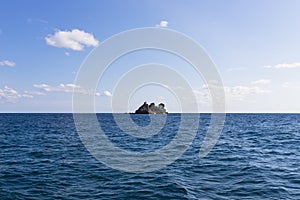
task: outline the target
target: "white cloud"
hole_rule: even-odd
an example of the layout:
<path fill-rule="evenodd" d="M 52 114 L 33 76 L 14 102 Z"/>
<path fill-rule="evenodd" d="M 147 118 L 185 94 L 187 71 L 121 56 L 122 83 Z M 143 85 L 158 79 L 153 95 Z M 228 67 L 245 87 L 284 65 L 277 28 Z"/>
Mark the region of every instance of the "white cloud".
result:
<path fill-rule="evenodd" d="M 23 94 L 22 97 L 27 98 L 33 98 L 33 96 L 29 94 Z"/>
<path fill-rule="evenodd" d="M 252 87 L 246 86 L 231 86 L 233 87 L 224 86 L 224 89 L 226 97 L 232 100 L 238 100 L 242 101 L 243 100 L 247 97 L 253 95 L 262 94 L 266 94 L 271 92 L 270 90 L 266 90 L 262 89 L 261 88 L 256 86 Z M 209 87 L 216 87 L 213 85 L 209 85 L 205 84 L 201 87 L 208 92 L 209 92 Z M 205 94 L 206 97 L 210 95 L 209 94 Z"/>
<path fill-rule="evenodd" d="M 8 102 L 15 102 L 19 100 L 21 98 L 33 98 L 33 96 L 29 94 L 20 94 L 14 89 L 7 86 L 5 86 L 4 89 L 0 89 L 0 100 L 4 100 Z"/>
<path fill-rule="evenodd" d="M 77 91 L 80 91 L 81 87 L 74 84 L 60 84 L 57 86 L 52 86 L 45 84 L 34 84 L 34 87 L 41 89 L 47 92 L 62 92 L 71 93 L 75 90 L 73 89 L 77 89 Z"/>
<path fill-rule="evenodd" d="M 270 91 L 268 90 L 264 90 L 256 86 L 255 87 L 241 86 L 234 86 L 232 87 L 225 87 L 225 91 L 226 95 L 227 95 L 232 98 L 235 99 L 239 100 L 243 100 L 246 96 L 258 94 L 263 94 L 270 93 Z"/>
<path fill-rule="evenodd" d="M 56 31 L 54 35 L 48 35 L 45 39 L 47 44 L 56 47 L 61 48 L 65 48 L 74 50 L 79 51 L 83 50 L 85 46 L 89 47 L 90 46 L 94 46 L 94 47 L 98 46 L 99 42 L 97 39 L 95 39 L 93 35 L 82 30 L 74 29 L 70 31 L 62 31 L 60 30 Z"/>
<path fill-rule="evenodd" d="M 101 93 L 99 92 L 94 92 L 96 91 L 86 89 L 78 85 L 72 84 L 60 84 L 56 86 L 51 86 L 47 84 L 34 84 L 33 86 L 42 90 L 43 92 L 29 92 L 25 91 L 26 94 L 31 94 L 42 95 L 46 94 L 44 92 L 59 92 L 70 93 L 74 93 L 72 92 L 78 93 L 90 95 L 101 96 Z M 106 90 L 106 91 L 103 92 L 103 96 L 104 95 L 109 97 L 112 96 L 111 92 L 110 92 Z"/>
<path fill-rule="evenodd" d="M 200 90 L 193 90 L 193 92 L 196 98 L 197 98 L 197 102 L 202 105 L 206 105 L 211 103 L 211 97 L 209 91 L 207 89 L 204 89 Z"/>
<path fill-rule="evenodd" d="M 284 63 L 271 66 L 273 65 L 268 65 L 262 67 L 266 68 L 270 68 L 268 69 L 273 68 L 281 69 L 288 68 L 300 68 L 300 62 L 297 62 L 293 63 Z"/>
<path fill-rule="evenodd" d="M 25 94 L 30 95 L 36 95 L 40 96 L 41 95 L 45 95 L 45 93 L 44 92 L 34 91 L 24 91 Z"/>
<path fill-rule="evenodd" d="M 48 21 L 38 18 L 27 18 L 26 22 L 27 20 L 27 23 L 37 22 L 47 24 L 48 22 Z"/>
<path fill-rule="evenodd" d="M 282 84 L 282 87 L 288 89 L 300 89 L 300 82 L 286 82 Z"/>
<path fill-rule="evenodd" d="M 264 85 L 267 84 L 268 84 L 272 81 L 268 79 L 261 79 L 259 80 L 253 81 L 250 83 L 254 85 L 259 84 Z"/>
<path fill-rule="evenodd" d="M 95 91 L 85 89 L 78 85 L 72 84 L 60 84 L 57 86 L 52 86 L 45 84 L 34 84 L 33 86 L 42 90 L 42 91 L 49 92 L 58 92 L 71 93 L 76 92 L 74 93 L 88 94 L 86 95 L 94 94 L 96 96 L 100 96 L 100 93 L 98 92 L 93 92 Z"/>
<path fill-rule="evenodd" d="M 71 54 L 69 52 L 65 52 L 65 55 L 68 56 Z"/>
<path fill-rule="evenodd" d="M 3 66 L 14 67 L 16 65 L 13 61 L 5 60 L 4 61 L 0 61 L 0 67 Z"/>
<path fill-rule="evenodd" d="M 168 21 L 164 20 L 163 20 L 161 21 L 160 22 L 158 25 L 155 26 L 159 27 L 164 28 L 168 27 Z"/>
<path fill-rule="evenodd" d="M 104 95 L 109 97 L 112 96 L 111 92 L 110 92 L 106 90 L 105 92 L 104 90 Z"/>

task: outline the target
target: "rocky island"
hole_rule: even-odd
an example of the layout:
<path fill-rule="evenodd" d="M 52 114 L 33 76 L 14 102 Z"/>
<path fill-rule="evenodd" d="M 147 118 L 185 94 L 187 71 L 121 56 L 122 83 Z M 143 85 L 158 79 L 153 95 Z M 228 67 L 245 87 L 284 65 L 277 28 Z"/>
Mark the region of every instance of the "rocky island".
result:
<path fill-rule="evenodd" d="M 145 103 L 144 101 L 144 104 L 139 107 L 135 112 L 134 114 L 168 114 L 168 113 L 165 108 L 165 105 L 162 103 L 161 103 L 157 106 L 156 107 L 155 103 L 151 103 L 149 106 L 146 101 Z"/>

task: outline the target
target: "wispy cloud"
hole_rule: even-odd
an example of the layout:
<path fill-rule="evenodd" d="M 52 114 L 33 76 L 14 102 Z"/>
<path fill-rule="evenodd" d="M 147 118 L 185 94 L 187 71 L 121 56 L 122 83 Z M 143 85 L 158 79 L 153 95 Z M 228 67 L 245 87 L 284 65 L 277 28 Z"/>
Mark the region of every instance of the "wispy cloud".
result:
<path fill-rule="evenodd" d="M 225 87 L 225 92 L 227 96 L 233 98 L 231 99 L 240 100 L 244 100 L 247 96 L 260 94 L 264 94 L 272 92 L 270 90 L 266 90 L 259 88 L 261 87 L 254 86 L 256 87 L 242 86 L 234 86 L 232 87 Z"/>
<path fill-rule="evenodd" d="M 251 84 L 253 85 L 262 84 L 260 85 L 265 85 L 271 83 L 271 80 L 267 79 L 258 79 L 260 80 L 252 81 Z"/>
<path fill-rule="evenodd" d="M 0 100 L 4 100 L 8 102 L 17 102 L 19 99 L 24 98 L 33 98 L 33 96 L 29 94 L 21 94 L 16 90 L 7 86 L 6 86 L 2 89 L 0 89 Z"/>
<path fill-rule="evenodd" d="M 85 46 L 86 47 L 92 46 L 95 47 L 99 45 L 99 40 L 95 39 L 93 35 L 82 30 L 74 29 L 70 31 L 62 31 L 60 30 L 56 31 L 54 35 L 48 35 L 45 39 L 47 44 L 54 47 L 72 49 L 72 50 L 79 51 L 84 50 Z"/>
<path fill-rule="evenodd" d="M 280 69 L 295 68 L 300 68 L 300 62 L 296 62 L 292 63 L 285 63 L 273 65 L 268 65 L 262 67 L 270 69 L 273 68 Z"/>
<path fill-rule="evenodd" d="M 43 19 L 37 18 L 27 18 L 26 22 L 27 20 L 27 23 L 37 22 L 41 23 L 46 24 L 49 22 Z"/>
<path fill-rule="evenodd" d="M 80 87 L 80 86 L 73 84 L 60 84 L 57 86 L 52 86 L 45 84 L 34 84 L 33 86 L 40 89 L 44 90 L 46 92 L 61 92 L 72 93 L 73 91 L 76 92 L 82 93 L 87 92 Z"/>
<path fill-rule="evenodd" d="M 15 62 L 7 60 L 2 60 L 4 61 L 0 61 L 0 67 L 3 66 L 14 67 L 16 65 Z"/>
<path fill-rule="evenodd" d="M 300 82 L 284 82 L 282 85 L 283 88 L 292 89 L 300 89 Z"/>
<path fill-rule="evenodd" d="M 223 88 L 225 92 L 226 98 L 230 98 L 229 99 L 242 101 L 246 99 L 248 96 L 262 94 L 266 94 L 272 92 L 269 90 L 265 90 L 259 87 L 255 86 L 234 86 L 228 87 L 230 86 L 224 86 L 224 88 Z M 216 87 L 213 85 L 204 84 L 202 87 L 202 89 L 206 90 L 208 93 L 210 87 Z M 209 96 L 209 94 L 208 94 L 204 96 Z"/>
<path fill-rule="evenodd" d="M 168 24 L 169 22 L 165 20 L 164 20 L 160 21 L 161 22 L 157 25 L 155 26 L 158 27 L 164 28 L 168 27 Z"/>
<path fill-rule="evenodd" d="M 45 95 L 45 93 L 44 92 L 34 91 L 24 91 L 25 94 L 33 96 L 31 95 L 39 95 L 37 96 Z"/>
<path fill-rule="evenodd" d="M 85 89 L 78 85 L 72 84 L 60 84 L 57 86 L 51 86 L 47 84 L 34 84 L 33 86 L 36 88 L 38 88 L 45 92 L 58 92 L 71 93 L 76 92 L 74 93 L 79 93 L 83 94 L 99 96 L 102 95 L 98 92 L 95 92 L 92 90 Z M 107 93 L 108 94 L 112 95 L 107 91 L 106 95 L 104 91 L 104 95 L 108 96 Z"/>

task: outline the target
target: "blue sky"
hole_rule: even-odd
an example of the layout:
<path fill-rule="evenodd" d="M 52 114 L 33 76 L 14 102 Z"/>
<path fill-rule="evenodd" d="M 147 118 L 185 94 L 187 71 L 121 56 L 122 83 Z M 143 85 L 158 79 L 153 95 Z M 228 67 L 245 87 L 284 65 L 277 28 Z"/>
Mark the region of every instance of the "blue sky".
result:
<path fill-rule="evenodd" d="M 169 28 L 183 33 L 191 37 L 203 47 L 216 65 L 225 86 L 227 112 L 300 112 L 300 106 L 300 44 L 300 2 L 296 0 L 256 0 L 240 1 L 234 0 L 208 1 L 154 1 L 70 1 L 65 0 L 57 1 L 27 1 L 5 0 L 1 3 L 0 22 L 0 112 L 72 112 L 72 92 L 76 75 L 83 61 L 94 48 L 113 35 L 129 29 L 146 27 Z M 111 66 L 106 75 L 100 83 L 95 95 L 97 112 L 111 112 L 110 104 L 113 93 L 114 85 L 122 74 L 132 66 L 153 61 L 167 63 L 187 78 L 195 91 L 201 111 L 210 111 L 210 105 L 204 81 L 194 76 L 188 65 L 174 57 L 157 52 L 146 51 L 133 54 Z M 161 101 L 165 102 L 169 111 L 178 112 L 178 106 L 171 93 L 164 91 L 156 86 L 148 86 L 139 90 L 133 95 L 128 107 L 130 112 L 145 100 L 157 102 Z M 150 90 L 152 95 L 146 96 Z"/>

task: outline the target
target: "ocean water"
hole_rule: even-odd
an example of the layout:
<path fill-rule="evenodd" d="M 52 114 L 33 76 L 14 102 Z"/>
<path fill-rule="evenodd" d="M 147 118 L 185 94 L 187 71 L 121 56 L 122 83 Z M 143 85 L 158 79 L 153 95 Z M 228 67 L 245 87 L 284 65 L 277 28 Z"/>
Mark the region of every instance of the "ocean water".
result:
<path fill-rule="evenodd" d="M 131 173 L 115 170 L 96 160 L 83 145 L 76 130 L 72 114 L 0 114 L 0 199 L 143 199 L 300 199 L 300 114 L 227 114 L 224 128 L 215 148 L 204 158 L 200 159 L 198 153 L 210 120 L 210 114 L 201 114 L 198 132 L 190 147 L 178 160 L 162 169 L 156 171 L 144 173 Z M 170 142 L 176 133 L 180 119 L 180 114 L 168 114 L 165 126 L 158 135 L 153 136 L 148 143 L 141 139 L 133 139 L 118 129 L 111 114 L 97 114 L 100 125 L 108 129 L 108 137 L 116 146 L 132 151 L 155 151 Z M 133 117 L 138 125 L 145 126 L 149 122 L 149 118 L 146 114 Z M 123 113 L 124 117 L 129 116 Z"/>

